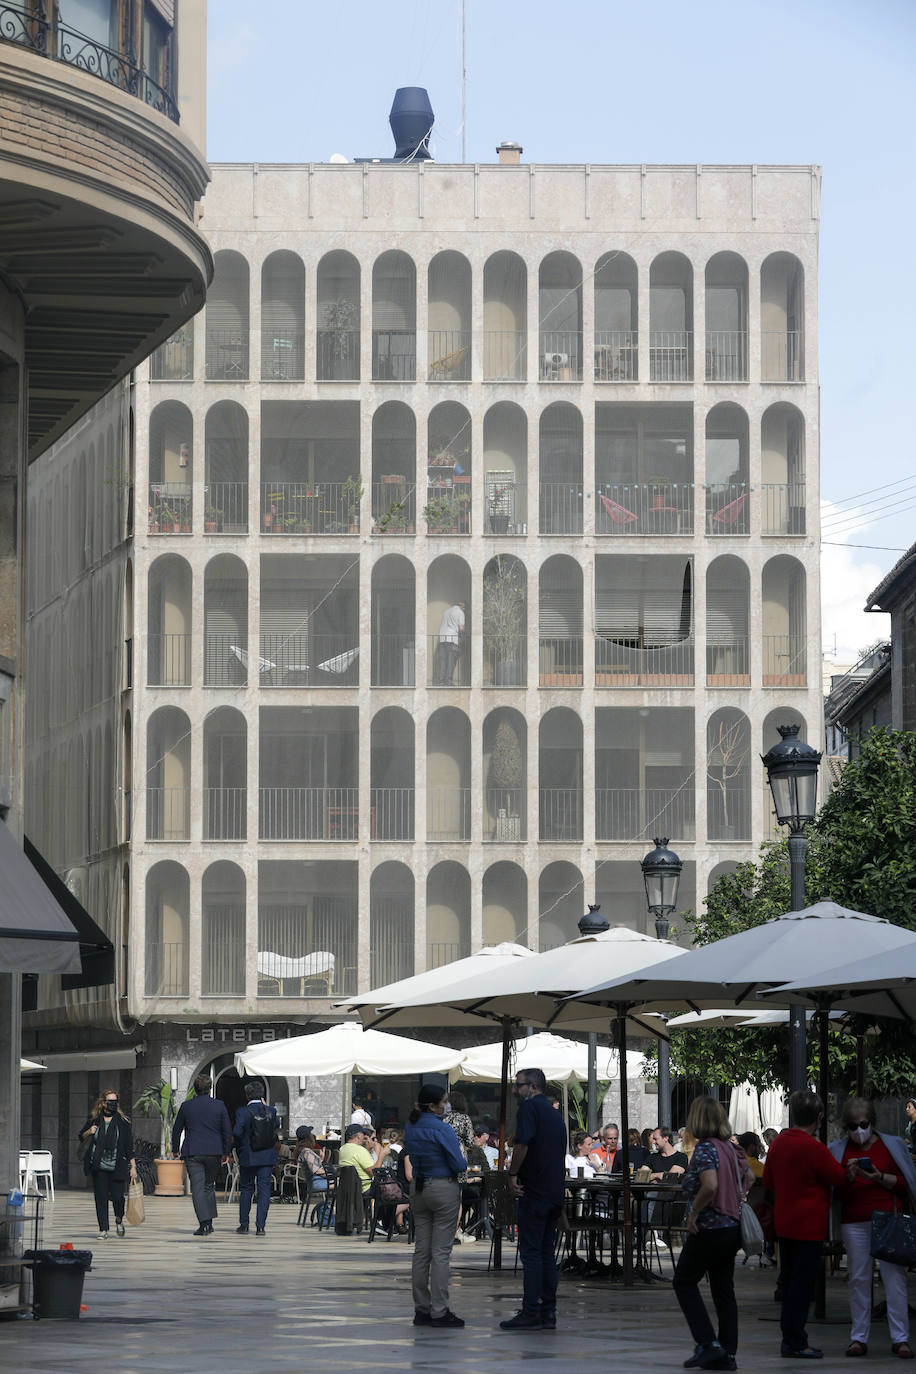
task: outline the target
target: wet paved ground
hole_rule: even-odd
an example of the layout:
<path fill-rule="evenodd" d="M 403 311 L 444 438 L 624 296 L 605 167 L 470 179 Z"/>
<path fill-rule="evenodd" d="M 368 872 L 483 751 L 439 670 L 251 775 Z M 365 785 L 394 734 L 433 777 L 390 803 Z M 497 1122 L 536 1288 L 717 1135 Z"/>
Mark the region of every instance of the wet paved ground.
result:
<path fill-rule="evenodd" d="M 48 1211 L 43 1244 L 52 1249 L 65 1240 L 95 1253 L 84 1291 L 85 1310 L 79 1322 L 22 1319 L 0 1322 L 0 1369 L 40 1374 L 97 1374 L 104 1368 L 123 1374 L 252 1374 L 257 1371 L 381 1371 L 402 1369 L 517 1373 L 537 1361 L 563 1371 L 619 1367 L 644 1374 L 677 1369 L 693 1348 L 667 1283 L 627 1291 L 606 1281 L 562 1278 L 557 1332 L 502 1333 L 496 1324 L 520 1306 L 520 1277 L 512 1274 L 513 1249 L 502 1274 L 487 1273 L 488 1245 L 465 1245 L 453 1252 L 452 1306 L 468 1323 L 464 1331 L 438 1331 L 411 1326 L 410 1249 L 404 1240 L 367 1242 L 296 1228 L 296 1207 L 274 1205 L 264 1239 L 234 1235 L 235 1216 L 225 1207 L 212 1238 L 196 1239 L 190 1233 L 196 1224 L 189 1199 L 147 1199 L 147 1223 L 120 1240 L 97 1241 L 92 1202 L 88 1194 L 67 1192 Z M 738 1267 L 738 1287 L 742 1326 L 739 1366 L 746 1371 L 785 1371 L 799 1367 L 779 1358 L 773 1271 Z M 843 1356 L 848 1340 L 844 1283 L 840 1278 L 829 1283 L 828 1323 L 810 1325 L 812 1339 L 826 1350 L 820 1371 L 850 1369 Z M 886 1324 L 875 1321 L 867 1368 L 873 1371 L 899 1368 L 890 1354 Z"/>

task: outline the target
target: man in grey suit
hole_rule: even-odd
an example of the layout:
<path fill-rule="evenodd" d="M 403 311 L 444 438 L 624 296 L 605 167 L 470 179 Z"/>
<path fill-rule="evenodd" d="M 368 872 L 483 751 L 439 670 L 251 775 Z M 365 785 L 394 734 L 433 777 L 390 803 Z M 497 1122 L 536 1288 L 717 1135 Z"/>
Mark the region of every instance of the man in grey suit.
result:
<path fill-rule="evenodd" d="M 191 1185 L 192 1201 L 199 1225 L 194 1236 L 207 1236 L 213 1233 L 213 1220 L 217 1217 L 216 1196 L 216 1182 L 220 1165 L 228 1162 L 232 1148 L 232 1129 L 225 1103 L 211 1098 L 212 1080 L 203 1073 L 194 1080 L 195 1096 L 182 1103 L 173 1126 L 171 1139 L 172 1153 L 185 1159 Z"/>

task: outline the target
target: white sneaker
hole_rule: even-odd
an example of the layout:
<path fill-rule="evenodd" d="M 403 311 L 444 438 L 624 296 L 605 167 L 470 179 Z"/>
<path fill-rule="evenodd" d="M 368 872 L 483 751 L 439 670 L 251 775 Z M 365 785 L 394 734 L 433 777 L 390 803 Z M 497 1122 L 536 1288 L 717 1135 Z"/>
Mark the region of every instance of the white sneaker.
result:
<path fill-rule="evenodd" d="M 658 1233 L 655 1233 L 655 1243 L 659 1249 L 667 1249 L 668 1247 L 665 1241 L 661 1237 Z"/>
<path fill-rule="evenodd" d="M 118 1237 L 124 1237 L 126 1234 L 124 1223 L 119 1221 L 120 1222 L 116 1222 L 116 1230 Z"/>
<path fill-rule="evenodd" d="M 105 1230 L 100 1230 L 98 1233 L 98 1239 L 105 1239 L 109 1238 L 109 1231 Z"/>
<path fill-rule="evenodd" d="M 462 1233 L 461 1239 L 463 1243 L 475 1243 L 478 1237 L 472 1232 L 466 1232 L 468 1231 Z"/>

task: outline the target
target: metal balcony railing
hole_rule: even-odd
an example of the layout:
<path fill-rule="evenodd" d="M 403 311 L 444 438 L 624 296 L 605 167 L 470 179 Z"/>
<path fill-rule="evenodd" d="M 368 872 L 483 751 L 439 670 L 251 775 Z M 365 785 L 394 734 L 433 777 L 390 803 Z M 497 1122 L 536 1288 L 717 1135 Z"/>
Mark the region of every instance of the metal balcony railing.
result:
<path fill-rule="evenodd" d="M 751 840 L 750 814 L 751 810 L 750 783 L 743 787 L 721 787 L 712 780 L 707 785 L 707 839 L 716 841 Z"/>
<path fill-rule="evenodd" d="M 562 841 L 573 842 L 583 842 L 583 800 L 581 788 L 541 788 L 539 794 L 539 837 L 541 841 L 552 842 Z"/>
<path fill-rule="evenodd" d="M 695 840 L 695 795 L 693 785 L 685 780 L 684 785 L 676 788 L 658 789 L 597 789 L 596 794 L 596 840 L 601 841 L 639 841 L 646 837 L 653 838 L 658 828 L 673 840 L 690 841 Z"/>
<path fill-rule="evenodd" d="M 694 520 L 694 484 L 686 481 L 617 482 L 613 480 L 605 481 L 599 476 L 595 513 L 595 534 L 612 536 L 661 535 L 692 535 Z"/>
<path fill-rule="evenodd" d="M 378 842 L 413 841 L 415 832 L 415 789 L 411 787 L 394 788 L 370 788 L 370 839 Z"/>
<path fill-rule="evenodd" d="M 764 635 L 762 639 L 763 661 L 763 686 L 802 687 L 807 684 L 806 659 L 806 641 L 803 636 L 795 634 Z"/>
<path fill-rule="evenodd" d="M 187 996 L 189 991 L 189 949 L 185 942 L 164 942 L 147 941 L 145 945 L 145 995 L 149 997 Z"/>
<path fill-rule="evenodd" d="M 651 331 L 650 336 L 650 380 L 654 382 L 687 382 L 693 380 L 693 337 L 691 331 Z"/>
<path fill-rule="evenodd" d="M 211 922 L 205 915 L 205 925 L 201 954 L 201 991 L 203 996 L 243 996 L 245 992 L 246 953 L 243 916 L 238 934 L 210 929 Z"/>
<path fill-rule="evenodd" d="M 749 641 L 746 636 L 731 635 L 727 640 L 706 639 L 706 681 L 708 687 L 750 687 Z"/>
<path fill-rule="evenodd" d="M 762 331 L 761 336 L 761 380 L 765 382 L 797 382 L 804 381 L 802 337 L 800 331 Z"/>
<path fill-rule="evenodd" d="M 344 482 L 262 482 L 261 487 L 261 530 L 267 534 L 306 535 L 359 533 L 360 497 L 356 480 L 351 478 Z"/>
<path fill-rule="evenodd" d="M 638 380 L 638 335 L 636 331 L 596 331 L 594 341 L 594 381 L 599 382 L 633 382 Z"/>
<path fill-rule="evenodd" d="M 641 687 L 674 688 L 694 686 L 694 645 L 691 639 L 655 647 L 641 648 L 619 643 L 598 633 L 595 644 L 596 686 L 618 688 Z"/>
<path fill-rule="evenodd" d="M 204 533 L 248 533 L 248 512 L 249 490 L 247 482 L 211 482 L 205 488 Z"/>
<path fill-rule="evenodd" d="M 373 686 L 413 686 L 415 682 L 415 639 L 413 634 L 383 634 L 372 636 L 372 650 L 371 681 Z"/>
<path fill-rule="evenodd" d="M 131 690 L 133 687 L 133 653 L 134 642 L 132 637 L 127 637 L 124 642 L 125 646 L 124 669 L 124 690 Z"/>
<path fill-rule="evenodd" d="M 427 946 L 427 969 L 429 970 L 445 966 L 459 959 L 468 957 L 470 953 L 470 946 L 466 943 L 432 941 Z"/>
<path fill-rule="evenodd" d="M 193 326 L 185 325 L 153 352 L 150 361 L 150 375 L 152 381 L 193 381 L 194 352 L 193 343 Z"/>
<path fill-rule="evenodd" d="M 414 943 L 412 935 L 401 935 L 393 938 L 387 930 L 383 938 L 370 944 L 370 984 L 372 988 L 384 987 L 407 978 L 413 975 L 415 966 Z"/>
<path fill-rule="evenodd" d="M 539 377 L 542 382 L 573 382 L 582 380 L 582 334 L 578 331 L 541 331 L 539 335 Z"/>
<path fill-rule="evenodd" d="M 760 490 L 762 531 L 763 535 L 804 535 L 806 531 L 806 480 L 802 478 L 783 484 L 763 484 Z"/>
<path fill-rule="evenodd" d="M 149 634 L 147 645 L 147 686 L 189 686 L 191 682 L 191 636 L 187 634 Z"/>
<path fill-rule="evenodd" d="M 360 375 L 360 331 L 341 329 L 318 329 L 316 335 L 317 356 L 316 361 L 316 376 L 318 381 L 333 381 L 358 380 Z"/>
<path fill-rule="evenodd" d="M 146 838 L 150 841 L 184 842 L 190 840 L 190 787 L 146 787 Z"/>
<path fill-rule="evenodd" d="M 238 687 L 247 685 L 247 632 L 241 630 L 228 634 L 218 634 L 204 633 L 204 685 L 212 687 Z"/>
<path fill-rule="evenodd" d="M 523 636 L 499 646 L 493 645 L 485 641 L 483 645 L 483 687 L 525 687 L 527 680 L 527 641 Z"/>
<path fill-rule="evenodd" d="M 210 841 L 245 840 L 247 836 L 247 787 L 222 788 L 205 788 L 203 793 L 204 815 L 203 838 Z"/>
<path fill-rule="evenodd" d="M 574 688 L 583 686 L 583 641 L 581 636 L 555 638 L 539 637 L 539 687 L 570 687 Z"/>
<path fill-rule="evenodd" d="M 465 382 L 471 380 L 471 333 L 466 331 L 447 331 L 429 330 L 428 335 L 428 357 L 427 378 L 429 382 Z"/>
<path fill-rule="evenodd" d="M 386 330 L 372 329 L 372 378 L 376 381 L 410 382 L 416 379 L 416 333 L 412 330 Z"/>
<path fill-rule="evenodd" d="M 748 340 L 746 331 L 706 331 L 706 347 L 705 374 L 707 382 L 746 382 L 748 375 Z"/>
<path fill-rule="evenodd" d="M 294 634 L 262 634 L 260 638 L 259 680 L 261 687 L 351 687 L 359 684 L 359 652 L 355 628 L 352 635 Z"/>
<path fill-rule="evenodd" d="M 501 843 L 523 842 L 527 839 L 525 810 L 526 794 L 523 788 L 486 788 L 484 796 L 483 836 L 484 842 Z"/>
<path fill-rule="evenodd" d="M 373 483 L 371 492 L 373 527 L 373 534 L 414 534 L 416 530 L 416 486 L 404 476 L 396 479 Z"/>
<path fill-rule="evenodd" d="M 190 533 L 192 528 L 192 489 L 189 483 L 151 483 L 149 490 L 148 526 L 150 534 Z"/>
<path fill-rule="evenodd" d="M 486 331 L 483 336 L 484 354 L 483 364 L 484 380 L 489 382 L 510 381 L 525 381 L 527 374 L 527 334 L 520 331 Z"/>
<path fill-rule="evenodd" d="M 246 325 L 244 331 L 240 329 L 233 330 L 206 328 L 206 380 L 241 381 L 249 380 L 249 343 Z"/>
<path fill-rule="evenodd" d="M 471 794 L 469 788 L 443 787 L 427 788 L 427 841 L 436 843 L 467 842 L 471 837 Z"/>
<path fill-rule="evenodd" d="M 429 636 L 428 662 L 431 673 L 431 679 L 428 685 L 432 687 L 470 687 L 470 646 L 466 632 L 461 642 L 457 643 L 448 637 L 442 638 L 438 635 Z"/>
<path fill-rule="evenodd" d="M 304 331 L 284 331 L 263 327 L 261 338 L 261 381 L 300 381 L 304 379 Z"/>
<path fill-rule="evenodd" d="M 276 841 L 299 840 L 353 841 L 358 838 L 359 820 L 359 789 L 352 787 L 263 787 L 259 787 L 259 839 Z"/>
<path fill-rule="evenodd" d="M 707 485 L 705 490 L 706 498 L 706 534 L 715 536 L 748 534 L 750 526 L 750 491 L 745 483 Z"/>
<path fill-rule="evenodd" d="M 554 535 L 581 534 L 583 530 L 583 493 L 581 484 L 565 482 L 541 481 L 539 489 L 539 528 L 541 534 Z"/>

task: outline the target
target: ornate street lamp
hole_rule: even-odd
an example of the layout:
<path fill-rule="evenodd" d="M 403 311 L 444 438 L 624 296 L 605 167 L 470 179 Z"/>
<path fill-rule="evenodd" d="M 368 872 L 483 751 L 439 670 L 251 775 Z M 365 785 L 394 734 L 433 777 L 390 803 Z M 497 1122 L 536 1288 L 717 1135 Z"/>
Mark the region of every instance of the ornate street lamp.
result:
<path fill-rule="evenodd" d="M 597 1079 L 597 1033 L 591 1032 L 587 1036 L 588 1069 L 586 1111 L 586 1123 L 589 1133 L 594 1134 L 598 1128 Z M 577 922 L 581 937 L 603 933 L 610 928 L 609 923 L 600 913 L 600 904 L 589 904 L 587 912 Z"/>
<path fill-rule="evenodd" d="M 655 848 L 647 854 L 641 862 L 649 912 L 654 918 L 657 939 L 667 939 L 669 931 L 669 917 L 676 907 L 678 887 L 683 866 L 682 861 L 668 846 L 668 838 L 654 839 Z M 658 1113 L 660 1126 L 670 1126 L 670 1066 L 669 1045 L 667 1039 L 659 1038 L 658 1047 Z"/>

